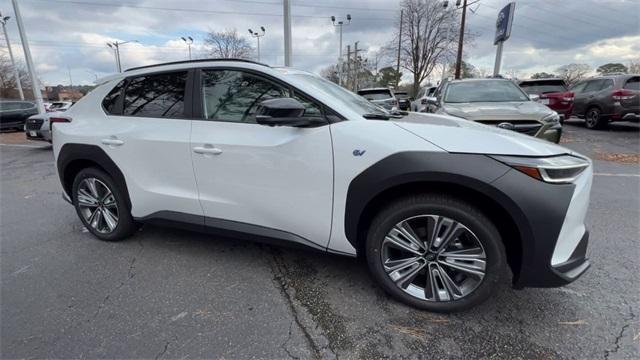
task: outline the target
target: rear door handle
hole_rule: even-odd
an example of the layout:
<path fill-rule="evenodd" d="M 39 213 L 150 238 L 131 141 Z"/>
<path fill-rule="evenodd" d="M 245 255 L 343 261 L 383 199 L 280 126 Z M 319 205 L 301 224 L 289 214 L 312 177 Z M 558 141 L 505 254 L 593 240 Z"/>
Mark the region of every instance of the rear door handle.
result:
<path fill-rule="evenodd" d="M 102 144 L 108 145 L 111 146 L 119 146 L 124 144 L 124 141 L 118 139 L 114 137 L 110 137 L 112 138 L 103 139 L 101 140 Z"/>
<path fill-rule="evenodd" d="M 194 146 L 193 151 L 198 154 L 205 154 L 218 155 L 222 153 L 222 149 L 216 148 L 211 145 L 206 145 L 203 147 L 195 147 Z"/>

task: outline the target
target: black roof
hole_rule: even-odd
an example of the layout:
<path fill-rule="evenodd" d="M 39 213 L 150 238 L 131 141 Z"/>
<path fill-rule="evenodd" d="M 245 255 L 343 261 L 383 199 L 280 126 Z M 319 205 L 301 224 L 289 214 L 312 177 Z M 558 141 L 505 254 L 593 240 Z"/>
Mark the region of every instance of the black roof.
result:
<path fill-rule="evenodd" d="M 219 61 L 232 62 L 242 62 L 255 64 L 263 66 L 270 67 L 263 63 L 245 59 L 229 58 L 213 58 L 211 59 L 200 59 L 179 61 L 169 62 L 142 66 L 130 68 L 126 69 L 125 72 L 161 66 L 170 65 L 183 64 L 205 62 Z"/>

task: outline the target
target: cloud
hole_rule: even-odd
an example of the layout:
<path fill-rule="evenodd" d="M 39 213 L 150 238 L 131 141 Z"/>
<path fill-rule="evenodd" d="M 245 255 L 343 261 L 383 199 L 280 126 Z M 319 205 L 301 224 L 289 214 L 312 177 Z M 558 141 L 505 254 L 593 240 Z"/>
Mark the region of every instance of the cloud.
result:
<path fill-rule="evenodd" d="M 274 65 L 283 65 L 283 23 L 281 2 L 273 0 L 217 0 L 213 2 L 194 0 L 152 0 L 128 1 L 88 0 L 69 2 L 65 0 L 21 0 L 20 4 L 39 76 L 48 84 L 68 83 L 68 68 L 72 74 L 75 83 L 90 83 L 95 78 L 115 71 L 114 53 L 104 44 L 108 41 L 139 40 L 121 47 L 121 59 L 124 68 L 160 62 L 187 59 L 187 48 L 179 36 L 192 36 L 194 57 L 207 57 L 203 42 L 207 32 L 235 28 L 254 45 L 256 40 L 248 36 L 247 29 L 264 26 L 267 31 L 261 42 L 262 61 Z M 511 39 L 505 45 L 503 68 L 524 74 L 539 71 L 552 71 L 560 65 L 573 62 L 583 62 L 595 67 L 607 62 L 625 62 L 637 57 L 640 52 L 638 35 L 640 3 L 636 0 L 570 0 L 560 1 L 518 0 Z M 359 42 L 360 48 L 370 52 L 385 45 L 391 40 L 398 17 L 400 0 L 330 0 L 312 3 L 300 0 L 292 2 L 293 26 L 293 61 L 295 67 L 316 72 L 337 60 L 339 49 L 337 28 L 331 24 L 330 15 L 343 20 L 350 13 L 353 21 L 343 28 L 343 45 Z M 495 54 L 492 40 L 496 15 L 507 0 L 483 0 L 468 12 L 468 30 L 476 34 L 474 45 L 465 47 L 465 58 L 476 67 L 492 68 Z M 21 59 L 22 51 L 13 18 L 7 25 L 15 54 Z M 9 0 L 0 0 L 0 8 L 10 16 L 11 5 Z"/>

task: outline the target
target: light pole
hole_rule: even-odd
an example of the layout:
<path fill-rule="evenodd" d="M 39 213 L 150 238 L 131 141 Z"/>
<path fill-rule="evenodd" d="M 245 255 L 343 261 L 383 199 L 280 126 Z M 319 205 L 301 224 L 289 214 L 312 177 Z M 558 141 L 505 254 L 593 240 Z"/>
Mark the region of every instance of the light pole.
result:
<path fill-rule="evenodd" d="M 188 48 L 189 60 L 192 60 L 191 49 L 191 45 L 192 45 L 194 41 L 192 37 L 188 36 L 185 38 L 186 37 L 181 37 L 182 40 L 187 44 Z"/>
<path fill-rule="evenodd" d="M 342 79 L 342 34 L 343 26 L 349 25 L 351 21 L 351 16 L 352 15 L 348 14 L 346 16 L 347 22 L 341 21 L 336 22 L 336 20 L 335 16 L 331 16 L 331 20 L 333 25 L 339 27 L 339 34 L 340 32 L 339 41 L 339 59 L 338 63 L 339 71 L 339 83 L 341 86 L 343 82 Z"/>
<path fill-rule="evenodd" d="M 30 77 L 33 95 L 37 105 L 38 113 L 46 113 L 44 105 L 39 83 L 32 58 L 28 39 L 17 0 L 12 0 L 13 7 L 17 26 L 23 48 L 25 61 Z"/>
<path fill-rule="evenodd" d="M 466 11 L 467 7 L 474 4 L 480 0 L 476 0 L 469 3 L 467 0 L 456 0 L 455 9 L 462 9 L 461 23 L 459 36 L 457 57 L 456 64 L 455 75 L 455 79 L 460 79 L 461 73 L 461 69 L 463 46 L 464 36 L 466 17 Z M 448 5 L 448 1 L 445 1 L 443 5 L 444 5 L 445 9 Z"/>
<path fill-rule="evenodd" d="M 120 46 L 121 45 L 133 42 L 139 42 L 136 40 L 132 40 L 130 41 L 126 41 L 122 42 L 116 41 L 108 43 L 106 45 L 114 50 L 115 55 L 116 59 L 116 64 L 118 72 L 122 72 L 122 68 L 121 65 L 119 48 Z"/>
<path fill-rule="evenodd" d="M 248 29 L 249 32 L 251 36 L 257 39 L 257 46 L 258 62 L 260 62 L 260 37 L 263 37 L 265 34 L 265 29 L 262 25 L 260 28 L 261 29 L 261 33 L 252 31 L 252 29 Z"/>
<path fill-rule="evenodd" d="M 11 16 L 7 16 L 3 17 L 0 13 L 0 23 L 2 24 L 4 35 L 7 45 L 8 50 L 14 71 L 15 78 L 16 84 L 21 100 L 24 100 L 24 95 L 21 84 L 20 78 L 19 71 L 15 63 L 15 62 L 10 42 L 6 28 L 6 24 L 10 17 Z"/>

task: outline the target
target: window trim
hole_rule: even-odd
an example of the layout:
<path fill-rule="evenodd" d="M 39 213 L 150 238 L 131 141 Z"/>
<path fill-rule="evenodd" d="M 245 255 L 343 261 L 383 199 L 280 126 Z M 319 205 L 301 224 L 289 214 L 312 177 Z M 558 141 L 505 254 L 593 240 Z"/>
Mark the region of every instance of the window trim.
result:
<path fill-rule="evenodd" d="M 192 104 L 193 100 L 192 91 L 193 93 L 194 69 L 179 69 L 177 70 L 166 70 L 128 76 L 122 79 L 102 98 L 101 105 L 103 112 L 108 116 L 128 117 L 158 119 L 190 120 L 193 119 L 193 108 Z M 170 74 L 173 73 L 186 73 L 184 93 L 184 114 L 180 117 L 175 116 L 169 117 L 150 116 L 130 115 L 124 115 L 124 99 L 127 87 L 128 87 L 132 79 L 157 75 Z M 102 103 L 104 99 L 121 81 L 125 82 L 116 101 L 119 114 L 107 112 Z"/>
<path fill-rule="evenodd" d="M 282 87 L 288 90 L 291 96 L 299 95 L 316 104 L 321 109 L 322 117 L 326 123 L 318 126 L 323 126 L 346 120 L 346 118 L 331 108 L 307 93 L 302 91 L 286 82 L 266 73 L 251 69 L 241 67 L 227 66 L 209 66 L 194 69 L 193 90 L 193 95 L 192 107 L 193 120 L 217 122 L 226 122 L 204 118 L 204 109 L 202 101 L 203 96 L 202 89 L 202 71 L 212 70 L 215 71 L 235 71 L 244 72 L 273 83 Z M 332 120 L 326 115 L 330 113 L 334 116 L 338 116 L 340 120 Z M 243 122 L 233 122 L 240 124 L 252 124 Z"/>

